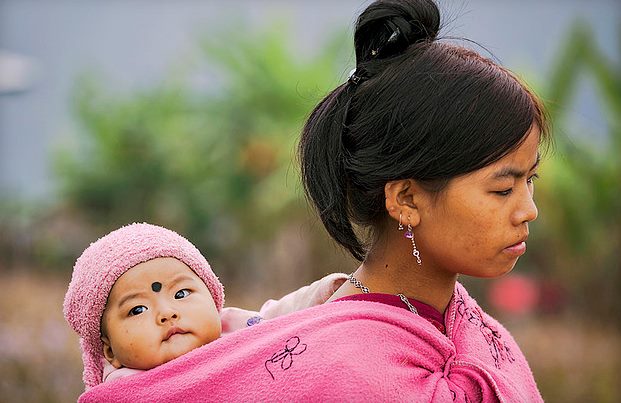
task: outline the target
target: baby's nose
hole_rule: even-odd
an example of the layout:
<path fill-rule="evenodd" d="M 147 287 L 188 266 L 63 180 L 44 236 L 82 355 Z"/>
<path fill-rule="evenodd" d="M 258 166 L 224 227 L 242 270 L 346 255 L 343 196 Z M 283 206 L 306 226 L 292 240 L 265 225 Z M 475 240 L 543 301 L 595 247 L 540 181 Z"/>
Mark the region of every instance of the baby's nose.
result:
<path fill-rule="evenodd" d="M 178 319 L 178 313 L 172 309 L 168 309 L 168 310 L 161 311 L 160 315 L 159 316 L 159 322 L 163 324 L 167 322 L 167 321 L 174 320 Z"/>

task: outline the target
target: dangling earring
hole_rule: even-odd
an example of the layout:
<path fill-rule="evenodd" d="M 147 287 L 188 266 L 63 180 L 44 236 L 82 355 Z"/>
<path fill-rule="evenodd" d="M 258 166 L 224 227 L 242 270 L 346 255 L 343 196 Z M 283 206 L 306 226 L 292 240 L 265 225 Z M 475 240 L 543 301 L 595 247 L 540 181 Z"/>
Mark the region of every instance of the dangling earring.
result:
<path fill-rule="evenodd" d="M 400 213 L 399 218 L 398 230 L 401 231 L 405 228 L 403 226 L 402 223 L 402 213 Z"/>
<path fill-rule="evenodd" d="M 421 266 L 422 262 L 420 257 L 420 253 L 416 246 L 412 230 L 411 224 L 409 222 L 407 226 L 408 228 L 404 235 L 406 238 L 411 239 L 413 251 L 412 249 L 412 254 L 416 259 L 418 265 Z"/>

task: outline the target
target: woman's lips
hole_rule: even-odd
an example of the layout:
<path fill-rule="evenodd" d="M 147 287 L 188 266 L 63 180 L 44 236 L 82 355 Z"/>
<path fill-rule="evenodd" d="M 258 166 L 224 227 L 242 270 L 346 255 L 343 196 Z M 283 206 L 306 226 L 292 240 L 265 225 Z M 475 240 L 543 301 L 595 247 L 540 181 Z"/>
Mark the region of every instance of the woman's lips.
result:
<path fill-rule="evenodd" d="M 515 256 L 519 256 L 523 255 L 526 251 L 526 242 L 522 241 L 515 244 L 504 249 L 505 252 L 511 255 Z"/>

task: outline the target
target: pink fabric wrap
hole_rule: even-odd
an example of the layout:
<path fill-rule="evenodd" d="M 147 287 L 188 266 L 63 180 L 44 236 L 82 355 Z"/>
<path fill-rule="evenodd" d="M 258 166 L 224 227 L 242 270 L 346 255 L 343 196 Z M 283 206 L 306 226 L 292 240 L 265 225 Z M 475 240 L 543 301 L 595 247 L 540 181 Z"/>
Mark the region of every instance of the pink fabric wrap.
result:
<path fill-rule="evenodd" d="M 266 320 L 325 303 L 328 299 L 347 279 L 347 275 L 342 273 L 332 273 L 310 284 L 288 294 L 278 300 L 271 299 L 265 302 L 259 312 L 251 311 L 233 307 L 222 308 L 221 313 L 222 336 L 226 336 L 235 331 L 249 327 L 249 320 L 260 318 L 260 320 Z M 123 377 L 140 373 L 145 371 L 127 368 L 121 368 L 117 369 L 107 362 L 104 362 L 103 382 L 108 382 Z"/>
<path fill-rule="evenodd" d="M 76 261 L 70 283 L 65 297 L 63 309 L 65 318 L 69 324 L 79 334 L 84 366 L 83 379 L 87 389 L 102 382 L 104 362 L 100 324 L 110 291 L 118 278 L 128 270 L 138 264 L 160 257 L 174 257 L 187 265 L 202 279 L 209 289 L 219 312 L 224 304 L 224 291 L 222 285 L 211 269 L 207 261 L 193 244 L 175 232 L 161 227 L 144 223 L 134 223 L 113 231 L 90 245 Z"/>
<path fill-rule="evenodd" d="M 260 323 L 233 333 L 154 369 L 96 386 L 80 396 L 79 402 L 215 401 L 327 401 L 494 402 L 538 402 L 542 401 L 527 362 L 510 334 L 492 318 L 483 313 L 458 283 L 446 317 L 448 337 L 441 334 L 426 320 L 403 309 L 374 302 L 360 301 L 343 301 L 325 304 Z"/>

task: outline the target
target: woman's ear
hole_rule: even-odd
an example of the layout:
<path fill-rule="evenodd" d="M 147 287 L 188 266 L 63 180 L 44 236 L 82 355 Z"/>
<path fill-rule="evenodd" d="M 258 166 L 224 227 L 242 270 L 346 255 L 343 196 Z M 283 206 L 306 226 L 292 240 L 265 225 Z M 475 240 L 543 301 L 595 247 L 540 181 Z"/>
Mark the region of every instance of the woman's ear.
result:
<path fill-rule="evenodd" d="M 420 214 L 419 205 L 423 191 L 413 179 L 406 179 L 387 182 L 384 189 L 385 195 L 385 200 L 386 208 L 390 216 L 396 221 L 404 225 L 410 224 L 414 227 L 420 223 Z"/>
<path fill-rule="evenodd" d="M 106 360 L 113 366 L 118 369 L 122 367 L 122 365 L 116 357 L 115 358 L 114 352 L 111 346 L 111 344 L 107 336 L 103 336 L 102 335 L 101 340 L 103 344 L 103 354 Z"/>

